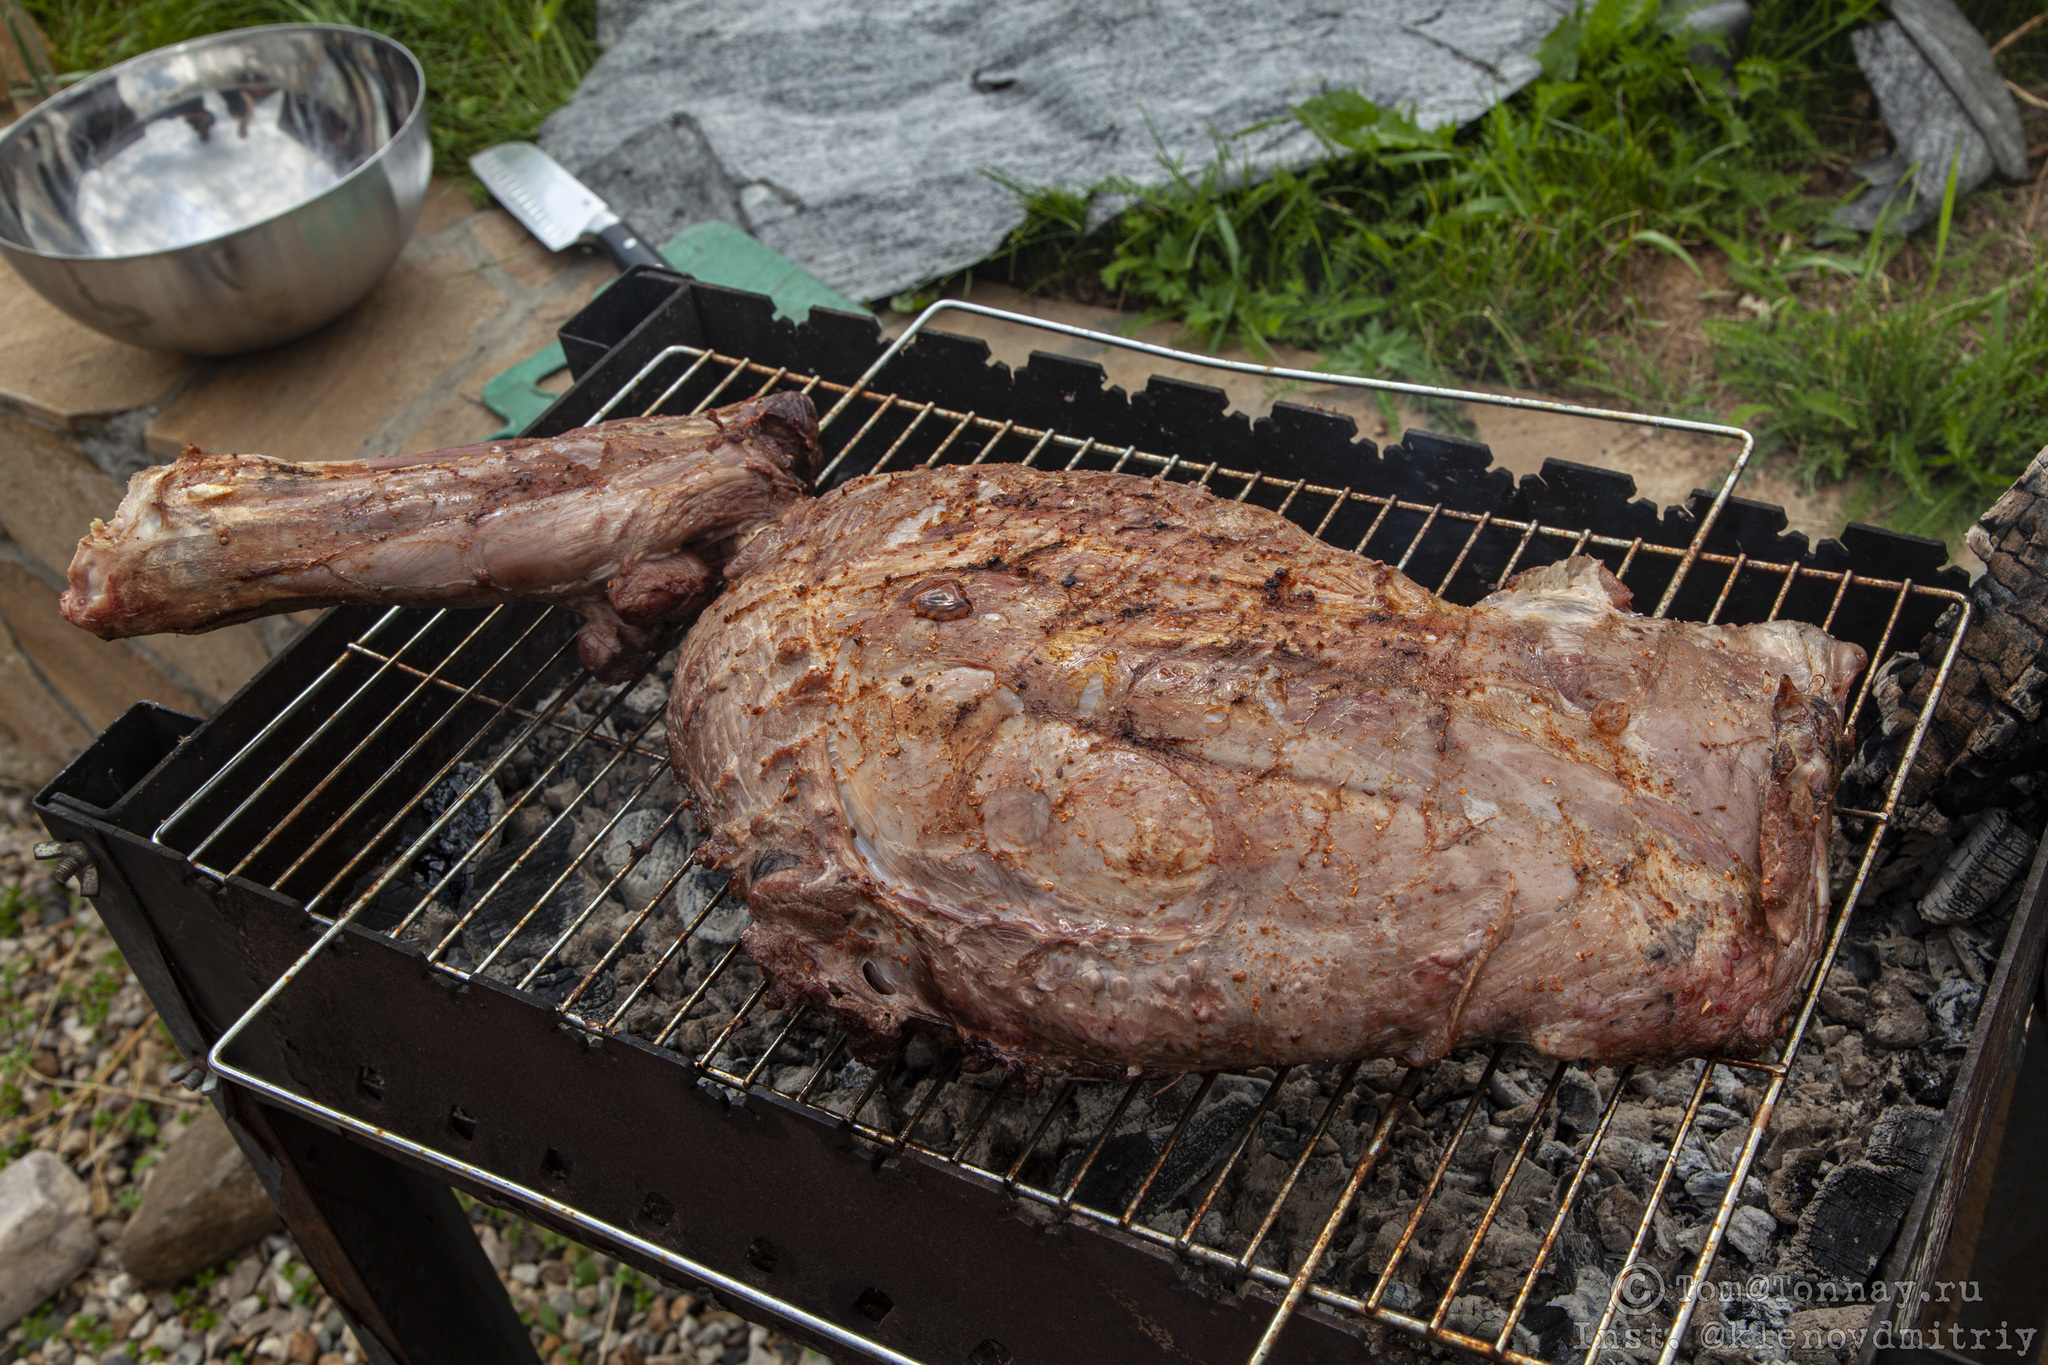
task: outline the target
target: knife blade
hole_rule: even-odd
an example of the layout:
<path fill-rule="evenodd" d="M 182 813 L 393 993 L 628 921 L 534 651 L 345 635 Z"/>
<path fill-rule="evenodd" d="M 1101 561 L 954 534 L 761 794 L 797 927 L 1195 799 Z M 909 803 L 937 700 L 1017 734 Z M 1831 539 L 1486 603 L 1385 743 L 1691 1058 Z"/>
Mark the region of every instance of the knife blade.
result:
<path fill-rule="evenodd" d="M 470 169 L 510 214 L 551 251 L 560 251 L 587 237 L 604 247 L 623 270 L 635 265 L 667 266 L 665 260 L 598 196 L 545 152 L 531 143 L 511 142 L 485 149 L 469 158 Z"/>

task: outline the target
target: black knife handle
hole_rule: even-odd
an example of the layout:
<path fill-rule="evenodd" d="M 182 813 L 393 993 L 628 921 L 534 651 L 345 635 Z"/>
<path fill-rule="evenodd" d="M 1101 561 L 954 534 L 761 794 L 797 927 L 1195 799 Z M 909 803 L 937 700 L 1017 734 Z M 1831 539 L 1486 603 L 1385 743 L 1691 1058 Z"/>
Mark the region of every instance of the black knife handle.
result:
<path fill-rule="evenodd" d="M 668 263 L 653 247 L 645 242 L 631 226 L 623 222 L 617 222 L 600 230 L 596 235 L 598 241 L 610 254 L 622 271 L 637 265 L 647 265 L 666 268 Z"/>

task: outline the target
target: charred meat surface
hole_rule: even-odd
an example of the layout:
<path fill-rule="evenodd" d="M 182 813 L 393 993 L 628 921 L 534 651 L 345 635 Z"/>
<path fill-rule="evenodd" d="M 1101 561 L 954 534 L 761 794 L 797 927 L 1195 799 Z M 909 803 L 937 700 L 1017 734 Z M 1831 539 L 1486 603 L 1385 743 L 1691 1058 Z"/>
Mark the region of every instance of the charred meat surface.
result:
<path fill-rule="evenodd" d="M 260 615 L 343 601 L 468 608 L 519 598 L 555 601 L 584 615 L 578 654 L 600 679 L 622 680 L 644 664 L 647 647 L 663 630 L 690 621 L 717 590 L 719 568 L 747 539 L 797 500 L 818 453 L 816 415 L 807 398 L 784 393 L 699 415 L 620 420 L 546 439 L 520 439 L 411 456 L 348 462 L 298 463 L 251 455 L 206 455 L 191 447 L 173 463 L 137 473 L 111 523 L 95 522 L 76 552 L 60 607 L 70 621 L 104 638 L 203 630 Z"/>
<path fill-rule="evenodd" d="M 861 479 L 793 510 L 725 568 L 730 586 L 688 635 L 670 702 L 668 737 L 717 861 L 754 913 L 744 944 L 782 995 L 832 1009 L 874 1048 L 909 1028 L 954 1033 L 973 1053 L 1023 1068 L 1130 1074 L 1375 1056 L 1431 1060 L 1472 1039 L 1520 1039 L 1560 1058 L 1649 1059 L 1757 1051 L 1774 1036 L 1824 946 L 1826 861 L 1842 705 L 1864 654 L 1802 623 L 1706 627 L 1632 615 L 1626 590 L 1593 559 L 1575 558 L 1525 574 L 1473 608 L 1447 604 L 1390 568 L 1320 543 L 1279 516 L 1187 486 L 1110 474 L 980 466 Z"/>

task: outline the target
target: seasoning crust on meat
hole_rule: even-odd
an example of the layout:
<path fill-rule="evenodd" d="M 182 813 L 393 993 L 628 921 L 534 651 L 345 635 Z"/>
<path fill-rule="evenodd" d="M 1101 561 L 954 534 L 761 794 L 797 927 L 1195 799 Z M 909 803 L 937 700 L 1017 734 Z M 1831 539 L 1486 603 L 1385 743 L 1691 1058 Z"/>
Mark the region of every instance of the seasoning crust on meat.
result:
<path fill-rule="evenodd" d="M 111 524 L 95 521 L 76 552 L 59 608 L 70 621 L 107 639 L 169 631 L 195 632 L 260 615 L 343 602 L 470 608 L 521 599 L 558 602 L 584 615 L 580 658 L 602 680 L 624 680 L 644 665 L 648 646 L 663 630 L 689 622 L 718 589 L 718 568 L 753 533 L 800 497 L 817 452 L 815 410 L 802 395 L 783 393 L 698 416 L 626 419 L 561 435 L 360 461 L 298 463 L 253 455 L 207 455 L 190 446 L 175 462 L 135 474 Z"/>
<path fill-rule="evenodd" d="M 1443 602 L 1387 566 L 1324 545 L 1279 516 L 1186 486 L 1120 475 L 979 466 L 860 479 L 792 511 L 726 567 L 730 587 L 690 631 L 670 702 L 669 742 L 710 836 L 707 851 L 753 909 L 745 945 L 783 998 L 832 1009 L 875 1049 L 910 1027 L 952 1033 L 986 1061 L 1124 1075 L 1383 1055 L 1423 1062 L 1473 1040 L 1523 1040 L 1558 1058 L 1655 1059 L 1760 1050 L 1776 1033 L 1824 944 L 1826 862 L 1842 707 L 1864 654 L 1802 623 L 1707 627 L 1631 615 L 1626 589 L 1590 558 L 1535 569 L 1470 609 Z"/>

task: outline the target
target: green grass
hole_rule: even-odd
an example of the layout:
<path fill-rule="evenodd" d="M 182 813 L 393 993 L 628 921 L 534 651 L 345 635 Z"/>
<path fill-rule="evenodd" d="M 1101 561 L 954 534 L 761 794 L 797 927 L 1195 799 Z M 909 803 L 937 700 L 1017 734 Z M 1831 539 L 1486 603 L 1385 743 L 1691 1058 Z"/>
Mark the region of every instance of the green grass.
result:
<path fill-rule="evenodd" d="M 1791 453 L 1804 475 L 1818 481 L 1864 480 L 1866 505 L 1903 529 L 1951 536 L 2004 491 L 2048 441 L 2048 265 L 2014 251 L 2010 242 L 1989 233 L 1959 252 L 1952 234 L 1952 191 L 1936 226 L 1931 254 L 1916 260 L 1893 239 L 1877 237 L 1856 255 L 1809 255 L 1780 266 L 1747 265 L 1736 277 L 1771 304 L 1770 316 L 1750 322 L 1710 322 L 1723 380 L 1731 391 L 1750 400 L 1733 414 L 1754 424 L 1763 448 Z"/>
<path fill-rule="evenodd" d="M 1424 372 L 1436 369 L 1543 384 L 1579 378 L 1598 367 L 1598 324 L 1629 253 L 1645 249 L 1673 254 L 1721 238 L 1812 226 L 1827 207 L 1800 196 L 1804 166 L 1820 152 L 1803 94 L 1831 74 L 1810 60 L 1874 11 L 1876 0 L 1763 1 L 1756 29 L 1772 36 L 1740 64 L 1733 88 L 1692 62 L 1660 22 L 1658 0 L 1603 0 L 1553 33 L 1539 53 L 1547 74 L 1465 130 L 1427 130 L 1348 91 L 1309 100 L 1291 115 L 1320 138 L 1330 159 L 1257 178 L 1234 156 L 1235 138 L 1219 140 L 1216 159 L 1196 171 L 1168 164 L 1163 188 L 1116 180 L 1083 190 L 1020 186 L 1029 216 L 1006 255 L 1018 278 L 1076 280 L 1092 273 L 1102 289 L 1152 308 L 1213 342 L 1282 340 Z M 1086 233 L 1088 205 L 1107 194 L 1133 201 L 1110 226 Z"/>
<path fill-rule="evenodd" d="M 1209 345 L 1287 343 L 1324 351 L 1329 368 L 1423 382 L 1455 375 L 1696 412 L 1736 408 L 1813 480 L 1866 480 L 1867 502 L 1915 529 L 1945 529 L 1989 501 L 2043 442 L 2048 313 L 2036 262 L 1945 241 L 1949 271 L 1928 244 L 1860 243 L 1824 226 L 1838 198 L 1861 190 L 1842 174 L 1858 149 L 1838 145 L 1865 88 L 1846 35 L 1883 16 L 1874 0 L 1759 0 L 1750 48 L 1731 79 L 1692 61 L 1653 0 L 1598 0 L 1565 22 L 1539 50 L 1544 76 L 1465 130 L 1426 130 L 1350 91 L 1324 95 L 1291 111 L 1329 153 L 1312 165 L 1252 175 L 1227 135 L 1200 169 L 1165 163 L 1160 185 L 1118 180 L 1084 188 L 1011 184 L 1028 214 L 996 265 L 1013 281 L 1134 303 Z M 1697 273 L 1707 252 L 1724 259 L 1731 283 L 1770 305 L 1767 321 L 1713 327 L 1710 365 L 1674 374 L 1645 358 L 1655 337 L 1628 296 L 1648 257 L 1671 257 Z M 2039 9 L 2040 0 L 1979 0 L 1965 8 L 1994 39 Z M 2048 65 L 2048 28 L 2006 53 L 2005 70 L 2030 79 Z M 1124 208 L 1091 232 L 1090 209 L 1110 196 Z"/>
<path fill-rule="evenodd" d="M 438 173 L 466 179 L 469 154 L 500 141 L 531 138 L 546 115 L 567 101 L 595 57 L 595 0 L 25 0 L 26 7 L 47 34 L 58 71 L 92 71 L 172 42 L 227 29 L 269 23 L 314 21 L 352 24 L 384 32 L 406 44 L 420 60 L 427 76 L 430 123 Z"/>

